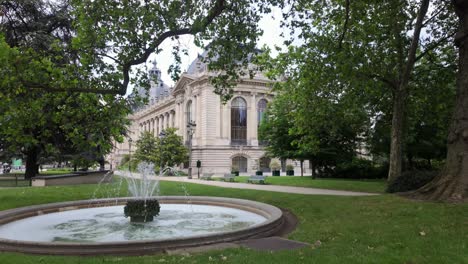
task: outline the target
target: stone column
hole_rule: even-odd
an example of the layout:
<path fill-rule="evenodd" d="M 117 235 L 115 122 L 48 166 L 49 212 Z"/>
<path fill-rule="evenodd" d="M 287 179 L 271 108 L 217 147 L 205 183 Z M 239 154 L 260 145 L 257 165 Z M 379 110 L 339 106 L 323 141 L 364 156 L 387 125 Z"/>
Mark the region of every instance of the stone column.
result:
<path fill-rule="evenodd" d="M 165 116 L 166 124 L 166 128 L 169 128 L 171 124 L 170 123 L 170 113 L 166 113 Z"/>
<path fill-rule="evenodd" d="M 163 125 L 163 120 L 162 116 L 159 116 L 159 131 L 158 136 L 159 134 L 160 133 L 164 130 Z"/>

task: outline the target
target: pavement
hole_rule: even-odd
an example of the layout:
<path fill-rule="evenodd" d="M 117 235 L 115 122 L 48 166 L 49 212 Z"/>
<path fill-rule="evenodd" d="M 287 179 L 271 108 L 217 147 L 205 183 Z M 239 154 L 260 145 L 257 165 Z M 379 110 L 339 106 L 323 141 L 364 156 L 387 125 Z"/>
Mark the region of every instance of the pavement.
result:
<path fill-rule="evenodd" d="M 175 177 L 169 176 L 157 177 L 161 181 L 167 181 L 199 184 L 219 187 L 228 188 L 243 189 L 256 190 L 277 192 L 286 193 L 300 194 L 315 195 L 324 195 L 347 196 L 365 196 L 380 195 L 376 193 L 359 192 L 347 191 L 324 189 L 315 188 L 299 187 L 288 186 L 255 184 L 246 183 L 228 182 L 212 180 L 188 179 L 188 177 L 183 177 L 179 176 Z M 125 174 L 118 171 L 114 171 L 116 175 L 123 175 Z M 136 173 L 132 173 L 132 176 L 139 178 L 141 177 Z"/>

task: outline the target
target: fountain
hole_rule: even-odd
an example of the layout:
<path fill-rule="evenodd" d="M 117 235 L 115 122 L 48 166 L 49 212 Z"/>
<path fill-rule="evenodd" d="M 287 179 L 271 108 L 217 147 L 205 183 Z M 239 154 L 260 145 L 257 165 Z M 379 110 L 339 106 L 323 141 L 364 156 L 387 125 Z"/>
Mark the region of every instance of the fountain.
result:
<path fill-rule="evenodd" d="M 27 253 L 70 255 L 93 255 L 112 254 L 125 255 L 161 252 L 171 249 L 200 246 L 210 244 L 236 241 L 273 235 L 281 229 L 283 222 L 282 211 L 273 206 L 249 200 L 215 197 L 183 196 L 158 196 L 159 192 L 157 176 L 153 172 L 154 167 L 150 164 L 141 164 L 139 167 L 141 178 L 136 180 L 131 174 L 126 177 L 132 197 L 88 200 L 39 205 L 13 209 L 0 212 L 0 251 L 11 251 Z M 129 216 L 131 221 L 125 218 Z"/>
<path fill-rule="evenodd" d="M 125 217 L 130 217 L 130 222 L 150 222 L 154 220 L 154 217 L 158 215 L 160 211 L 160 206 L 158 200 L 153 197 L 155 192 L 159 193 L 159 179 L 156 178 L 154 172 L 154 165 L 146 162 L 141 162 L 138 166 L 138 171 L 140 172 L 141 178 L 137 179 L 131 175 L 131 171 L 126 177 L 129 191 L 137 200 L 129 200 L 124 208 Z M 161 168 L 160 172 L 160 176 L 162 175 L 163 171 Z"/>

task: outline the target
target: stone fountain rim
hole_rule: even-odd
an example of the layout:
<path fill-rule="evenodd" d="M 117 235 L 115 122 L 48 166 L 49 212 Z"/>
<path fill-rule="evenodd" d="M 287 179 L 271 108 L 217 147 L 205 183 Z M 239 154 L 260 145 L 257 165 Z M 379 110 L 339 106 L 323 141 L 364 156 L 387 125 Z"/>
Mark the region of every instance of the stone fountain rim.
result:
<path fill-rule="evenodd" d="M 258 214 L 266 218 L 266 221 L 240 230 L 223 232 L 193 237 L 158 240 L 150 240 L 80 243 L 50 242 L 43 242 L 15 240 L 0 238 L 0 251 L 40 254 L 63 255 L 131 255 L 156 253 L 174 249 L 201 246 L 212 244 L 237 241 L 254 238 L 259 238 L 271 236 L 280 230 L 283 223 L 283 215 L 281 209 L 268 204 L 249 200 L 233 198 L 204 196 L 155 196 L 161 204 L 193 204 L 219 206 L 244 210 Z M 115 198 L 84 200 L 53 203 L 29 206 L 0 211 L 0 225 L 26 218 L 48 213 L 105 206 L 121 205 L 130 200 L 137 199 L 130 197 Z"/>

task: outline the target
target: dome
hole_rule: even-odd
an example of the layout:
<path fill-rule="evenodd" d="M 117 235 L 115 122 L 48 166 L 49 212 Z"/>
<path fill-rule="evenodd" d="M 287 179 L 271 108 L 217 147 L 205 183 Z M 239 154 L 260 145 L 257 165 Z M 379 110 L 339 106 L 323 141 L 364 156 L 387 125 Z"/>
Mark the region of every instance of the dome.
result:
<path fill-rule="evenodd" d="M 135 92 L 132 94 L 138 94 L 138 96 L 148 99 L 150 105 L 158 102 L 158 101 L 170 96 L 171 92 L 171 88 L 161 80 L 161 70 L 157 66 L 156 60 L 151 63 L 153 64 L 152 68 L 148 71 L 148 75 L 150 82 L 150 88 L 147 93 L 143 87 L 135 88 Z"/>

